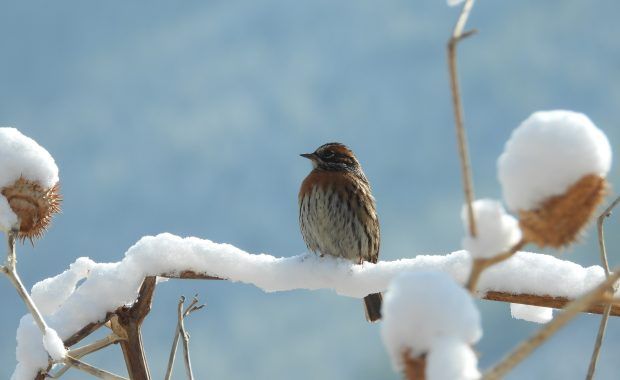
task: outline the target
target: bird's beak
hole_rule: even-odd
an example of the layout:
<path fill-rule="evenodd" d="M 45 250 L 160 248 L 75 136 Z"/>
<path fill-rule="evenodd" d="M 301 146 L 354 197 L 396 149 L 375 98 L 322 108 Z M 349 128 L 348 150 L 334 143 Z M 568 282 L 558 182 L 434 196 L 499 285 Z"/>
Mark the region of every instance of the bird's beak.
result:
<path fill-rule="evenodd" d="M 313 161 L 316 159 L 316 155 L 313 153 L 303 153 L 305 154 L 301 154 L 299 155 L 305 158 L 309 159 Z"/>

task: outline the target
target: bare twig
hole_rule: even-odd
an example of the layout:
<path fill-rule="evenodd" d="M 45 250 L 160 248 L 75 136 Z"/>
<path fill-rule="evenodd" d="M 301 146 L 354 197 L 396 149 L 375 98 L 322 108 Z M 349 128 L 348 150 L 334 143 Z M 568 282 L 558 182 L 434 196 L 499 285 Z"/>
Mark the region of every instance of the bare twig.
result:
<path fill-rule="evenodd" d="M 504 261 L 510 258 L 518 251 L 525 246 L 527 242 L 523 239 L 520 241 L 509 250 L 505 252 L 495 256 L 488 258 L 478 258 L 474 259 L 472 263 L 472 267 L 469 278 L 466 285 L 467 289 L 472 293 L 474 293 L 476 289 L 477 284 L 482 273 L 485 269 L 500 262 Z"/>
<path fill-rule="evenodd" d="M 117 335 L 113 333 L 101 339 L 87 345 L 74 349 L 68 351 L 68 353 L 72 358 L 79 359 L 89 354 L 100 350 L 107 347 L 112 344 L 114 344 L 123 339 Z M 53 378 L 59 378 L 67 371 L 71 368 L 71 364 L 66 364 L 52 375 Z"/>
<path fill-rule="evenodd" d="M 6 263 L 0 269 L 9 279 L 26 305 L 41 333 L 44 336 L 48 327 L 36 305 L 25 288 L 18 274 L 16 267 L 17 262 L 16 255 L 16 249 L 15 245 L 18 234 L 18 228 L 13 228 L 7 233 L 8 250 Z M 115 375 L 87 364 L 82 362 L 74 358 L 67 354 L 63 362 L 69 364 L 94 376 L 105 379 L 124 379 Z"/>
<path fill-rule="evenodd" d="M 191 364 L 189 356 L 189 351 L 188 342 L 189 338 L 184 328 L 183 320 L 190 314 L 203 308 L 205 304 L 198 305 L 198 299 L 196 294 L 184 312 L 183 307 L 185 300 L 184 296 L 180 297 L 177 308 L 178 320 L 175 330 L 175 334 L 169 358 L 167 370 L 165 377 L 165 380 L 169 380 L 171 377 L 177 349 L 179 337 L 182 333 L 184 337 L 184 348 L 186 369 L 190 379 L 193 379 L 193 374 L 191 368 Z"/>
<path fill-rule="evenodd" d="M 87 337 L 91 334 L 96 331 L 102 326 L 109 322 L 110 319 L 113 315 L 113 313 L 107 313 L 105 319 L 101 321 L 90 323 L 79 330 L 68 338 L 64 340 L 65 347 L 70 347 L 78 343 L 82 340 Z"/>
<path fill-rule="evenodd" d="M 592 290 L 568 304 L 565 309 L 530 338 L 519 345 L 516 349 L 484 375 L 483 380 L 492 380 L 501 379 L 504 375 L 525 358 L 533 351 L 578 314 L 594 303 L 604 299 L 606 294 L 612 290 L 616 281 L 620 278 L 620 272 L 617 270 L 598 286 Z"/>
<path fill-rule="evenodd" d="M 172 373 L 178 345 L 179 333 L 180 329 L 179 325 L 181 320 L 179 318 L 175 327 L 175 333 L 170 353 L 169 358 L 166 374 L 164 380 L 170 380 Z M 181 310 L 185 301 L 185 297 L 181 296 L 178 303 L 178 310 Z"/>
<path fill-rule="evenodd" d="M 463 113 L 457 67 L 457 45 L 463 39 L 474 34 L 475 30 L 463 32 L 466 23 L 474 3 L 474 0 L 466 0 L 447 46 L 448 54 L 448 60 L 452 98 L 456 129 L 459 155 L 463 180 L 463 187 L 467 206 L 467 210 L 469 225 L 469 232 L 472 237 L 476 236 L 477 232 L 475 219 L 473 211 L 473 204 L 474 194 L 470 162 L 463 119 Z"/>
<path fill-rule="evenodd" d="M 186 332 L 184 324 L 184 317 L 180 306 L 178 310 L 179 328 L 180 334 L 182 338 L 184 358 L 185 366 L 187 375 L 189 380 L 193 380 L 194 379 L 191 365 L 191 361 L 189 351 L 189 334 Z"/>
<path fill-rule="evenodd" d="M 16 267 L 17 260 L 16 258 L 15 245 L 19 230 L 14 228 L 9 231 L 7 235 L 8 249 L 6 264 L 0 268 L 2 271 L 9 279 L 26 305 L 29 311 L 43 335 L 45 335 L 45 332 L 47 325 L 38 309 L 34 303 L 28 292 L 25 288 L 17 272 Z"/>
<path fill-rule="evenodd" d="M 128 380 L 125 378 L 101 369 L 92 366 L 81 361 L 71 357 L 71 356 L 67 355 L 65 361 L 67 364 L 86 372 L 101 379 L 108 380 Z"/>
<path fill-rule="evenodd" d="M 605 307 L 605 310 L 600 322 L 598 331 L 586 378 L 588 380 L 593 380 L 596 367 L 606 330 L 608 320 L 612 305 L 610 304 Z M 606 250 L 603 225 L 605 220 L 610 216 L 613 209 L 620 201 L 620 197 L 617 197 L 605 210 L 597 219 L 597 225 L 599 248 L 602 263 L 607 277 L 609 277 L 610 273 Z"/>

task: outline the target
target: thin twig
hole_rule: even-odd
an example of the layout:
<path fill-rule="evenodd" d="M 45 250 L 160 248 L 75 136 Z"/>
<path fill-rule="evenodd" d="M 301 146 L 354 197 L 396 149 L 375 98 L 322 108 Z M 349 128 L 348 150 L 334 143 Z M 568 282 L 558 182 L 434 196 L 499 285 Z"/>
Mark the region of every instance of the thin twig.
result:
<path fill-rule="evenodd" d="M 6 263 L 1 269 L 3 273 L 7 276 L 17 291 L 20 297 L 23 300 L 41 332 L 44 336 L 47 328 L 48 327 L 41 314 L 23 284 L 17 272 L 16 267 L 17 260 L 16 257 L 16 249 L 15 245 L 18 234 L 18 229 L 12 229 L 7 233 L 8 251 Z"/>
<path fill-rule="evenodd" d="M 482 273 L 486 269 L 491 266 L 508 259 L 525 246 L 527 242 L 524 238 L 516 244 L 507 251 L 495 256 L 488 258 L 478 258 L 474 259 L 472 263 L 472 267 L 469 278 L 466 285 L 467 289 L 472 293 L 474 293 L 476 289 L 477 284 Z"/>
<path fill-rule="evenodd" d="M 189 336 L 185 329 L 184 322 L 184 317 L 182 311 L 182 307 L 178 307 L 178 315 L 179 333 L 182 338 L 182 344 L 184 356 L 184 361 L 187 375 L 189 380 L 193 380 L 193 374 L 192 370 L 190 357 L 189 352 Z"/>
<path fill-rule="evenodd" d="M 81 370 L 99 378 L 105 380 L 129 380 L 126 378 L 122 377 L 101 369 L 97 368 L 72 357 L 67 355 L 65 359 L 65 362 L 70 365 Z"/>
<path fill-rule="evenodd" d="M 0 269 L 9 279 L 26 305 L 43 336 L 45 336 L 48 326 L 42 316 L 36 305 L 25 288 L 18 274 L 16 266 L 17 262 L 15 245 L 18 234 L 18 229 L 12 228 L 7 235 L 8 248 L 7 259 L 5 265 L 0 267 Z M 74 358 L 67 354 L 63 362 L 71 365 L 92 375 L 100 378 L 113 380 L 122 378 L 82 362 Z"/>
<path fill-rule="evenodd" d="M 620 277 L 619 267 L 615 272 L 608 277 L 605 281 L 592 290 L 568 304 L 564 311 L 558 314 L 552 321 L 548 323 L 535 334 L 527 340 L 523 342 L 511 353 L 499 363 L 484 374 L 483 380 L 493 380 L 500 379 L 509 371 L 518 364 L 562 327 L 590 305 L 603 299 L 605 294 L 613 289 L 615 283 Z"/>
<path fill-rule="evenodd" d="M 166 374 L 164 380 L 170 380 L 176 355 L 178 345 L 180 326 L 180 320 L 179 318 L 175 327 L 175 333 L 169 357 L 167 369 Z M 182 308 L 185 301 L 185 297 L 181 296 L 178 303 L 178 314 Z"/>
<path fill-rule="evenodd" d="M 184 334 L 184 347 L 186 358 L 186 369 L 189 368 L 188 372 L 188 376 L 194 377 L 191 370 L 191 364 L 189 361 L 189 348 L 185 349 L 185 338 L 187 334 L 185 333 L 183 321 L 188 315 L 203 308 L 206 304 L 197 305 L 198 301 L 197 295 L 195 295 L 190 303 L 184 311 L 182 310 L 185 300 L 184 296 L 180 297 L 177 308 L 178 320 L 175 330 L 175 334 L 169 358 L 168 365 L 165 377 L 165 380 L 169 380 L 171 377 L 177 349 L 180 334 Z"/>
<path fill-rule="evenodd" d="M 477 231 L 473 208 L 474 191 L 467 143 L 463 119 L 463 110 L 460 93 L 457 66 L 457 45 L 463 39 L 474 34 L 475 31 L 462 32 L 466 23 L 474 3 L 474 0 L 466 0 L 453 31 L 452 35 L 448 43 L 448 61 L 450 77 L 450 83 L 455 121 L 456 130 L 459 155 L 463 180 L 463 187 L 467 206 L 467 210 L 469 225 L 469 232 L 472 237 L 477 236 Z"/>
<path fill-rule="evenodd" d="M 89 354 L 100 350 L 107 347 L 112 344 L 114 344 L 123 339 L 117 335 L 113 333 L 101 339 L 81 347 L 74 349 L 68 351 L 68 355 L 75 359 L 79 359 Z M 71 368 L 71 364 L 66 364 L 53 374 L 52 378 L 59 378 L 67 371 Z"/>
<path fill-rule="evenodd" d="M 593 380 L 596 367 L 606 330 L 608 320 L 612 305 L 608 304 L 605 308 L 605 310 L 600 322 L 598 331 L 586 378 L 588 380 Z M 609 277 L 610 273 L 605 244 L 604 231 L 604 221 L 610 216 L 613 209 L 620 201 L 620 197 L 617 197 L 605 210 L 597 219 L 597 225 L 599 248 L 602 263 L 607 277 Z"/>

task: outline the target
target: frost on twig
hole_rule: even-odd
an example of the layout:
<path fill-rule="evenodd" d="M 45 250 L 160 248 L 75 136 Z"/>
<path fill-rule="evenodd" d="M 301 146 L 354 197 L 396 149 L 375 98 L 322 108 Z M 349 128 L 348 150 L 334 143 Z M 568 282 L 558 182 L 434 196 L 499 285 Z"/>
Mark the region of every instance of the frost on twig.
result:
<path fill-rule="evenodd" d="M 198 299 L 196 295 L 184 311 L 183 308 L 185 301 L 185 297 L 181 296 L 177 306 L 177 324 L 175 329 L 175 333 L 169 358 L 165 380 L 169 380 L 171 377 L 178 345 L 179 336 L 183 336 L 183 347 L 185 367 L 189 379 L 193 379 L 193 375 L 189 351 L 189 336 L 185 330 L 184 319 L 190 314 L 203 308 L 204 308 L 205 304 L 198 305 Z"/>

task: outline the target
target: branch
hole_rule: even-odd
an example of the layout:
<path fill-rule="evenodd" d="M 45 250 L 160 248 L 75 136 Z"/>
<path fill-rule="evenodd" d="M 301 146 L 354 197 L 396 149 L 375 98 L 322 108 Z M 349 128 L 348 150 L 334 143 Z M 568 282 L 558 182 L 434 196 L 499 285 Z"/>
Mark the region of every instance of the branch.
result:
<path fill-rule="evenodd" d="M 184 316 L 182 312 L 182 304 L 180 304 L 178 308 L 178 317 L 179 333 L 183 340 L 183 345 L 184 361 L 187 375 L 189 380 L 193 380 L 194 379 L 192 370 L 190 357 L 189 350 L 189 336 L 185 329 L 184 322 Z M 184 303 L 184 297 L 183 300 Z"/>
<path fill-rule="evenodd" d="M 107 313 L 106 318 L 102 321 L 94 322 L 88 324 L 72 335 L 68 338 L 64 340 L 65 347 L 70 347 L 78 343 L 85 338 L 97 330 L 102 326 L 109 322 L 110 319 L 113 315 L 113 313 Z"/>
<path fill-rule="evenodd" d="M 526 341 L 522 342 L 515 350 L 504 359 L 485 374 L 482 380 L 495 380 L 500 379 L 509 371 L 523 360 L 533 351 L 578 314 L 586 309 L 591 305 L 605 299 L 605 295 L 613 289 L 615 283 L 620 277 L 619 267 L 613 274 L 608 277 L 605 281 L 589 292 L 568 304 L 562 313 L 557 316 Z"/>
<path fill-rule="evenodd" d="M 457 45 L 463 39 L 474 34 L 474 30 L 462 33 L 468 18 L 474 2 L 473 0 L 466 0 L 447 46 L 448 54 L 448 61 L 450 77 L 450 83 L 455 121 L 459 156 L 463 182 L 463 187 L 467 209 L 469 225 L 469 232 L 472 237 L 476 236 L 477 232 L 473 208 L 474 191 L 467 143 L 463 119 L 463 113 L 457 67 Z"/>
<path fill-rule="evenodd" d="M 16 266 L 17 262 L 15 245 L 19 230 L 16 228 L 12 228 L 7 235 L 8 250 L 6 264 L 0 267 L 0 270 L 7 276 L 26 305 L 36 324 L 40 331 L 42 336 L 45 336 L 48 326 L 42 316 L 36 305 L 25 288 L 18 274 Z M 108 372 L 82 362 L 75 358 L 73 358 L 69 355 L 66 355 L 63 362 L 71 365 L 96 377 L 109 380 L 123 380 L 123 378 Z M 51 359 L 48 359 L 50 364 L 52 363 Z"/>
<path fill-rule="evenodd" d="M 512 294 L 504 292 L 488 291 L 482 298 L 486 300 L 520 304 L 552 308 L 557 309 L 563 309 L 573 300 L 568 298 L 562 297 L 545 296 L 526 294 Z M 582 311 L 593 314 L 603 314 L 606 305 L 603 301 L 599 303 L 594 303 Z M 610 315 L 615 316 L 620 316 L 620 305 L 615 304 L 611 306 L 611 311 Z"/>
<path fill-rule="evenodd" d="M 523 239 L 515 245 L 508 251 L 492 257 L 488 258 L 476 258 L 473 260 L 471 273 L 467 282 L 466 287 L 471 293 L 475 292 L 477 284 L 482 273 L 486 269 L 491 266 L 508 259 L 514 255 L 518 251 L 526 245 L 526 241 Z"/>
<path fill-rule="evenodd" d="M 116 343 L 123 339 L 113 333 L 106 337 L 84 346 L 79 348 L 70 350 L 67 354 L 73 358 L 78 359 L 89 354 L 100 350 L 107 347 L 112 344 Z M 55 378 L 59 378 L 67 371 L 71 368 L 71 364 L 66 364 L 56 372 L 51 377 Z"/>
<path fill-rule="evenodd" d="M 81 361 L 71 357 L 71 356 L 67 355 L 65 361 L 67 364 L 79 369 L 101 379 L 106 380 L 127 380 L 126 378 L 113 374 L 109 372 L 92 366 Z"/>
<path fill-rule="evenodd" d="M 596 367 L 606 330 L 608 320 L 611 310 L 612 305 L 607 305 L 600 322 L 598 331 L 586 378 L 588 380 L 593 380 Z M 603 225 L 605 220 L 610 216 L 613 209 L 620 201 L 620 197 L 617 197 L 605 210 L 597 219 L 597 225 L 599 248 L 602 263 L 605 271 L 606 277 L 609 277 L 610 273 L 606 250 Z"/>
<path fill-rule="evenodd" d="M 128 370 L 131 379 L 150 380 L 150 374 L 143 346 L 141 331 L 141 326 L 146 316 L 151 310 L 152 299 L 156 284 L 156 276 L 150 276 L 145 278 L 141 286 L 137 301 L 130 307 L 122 307 L 118 309 L 111 321 L 112 330 L 123 339 L 120 343 Z"/>
<path fill-rule="evenodd" d="M 184 353 L 186 368 L 189 378 L 193 380 L 193 374 L 191 368 L 191 362 L 189 357 L 188 336 L 186 332 L 185 332 L 183 320 L 190 314 L 203 308 L 206 304 L 198 305 L 197 294 L 186 309 L 182 312 L 182 308 L 185 301 L 185 297 L 181 295 L 178 305 L 178 321 L 175 330 L 175 334 L 169 358 L 167 370 L 165 377 L 165 380 L 169 380 L 171 377 L 178 344 L 179 335 L 183 333 L 184 339 Z"/>

